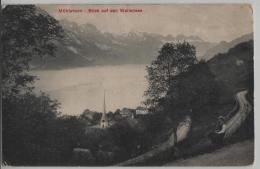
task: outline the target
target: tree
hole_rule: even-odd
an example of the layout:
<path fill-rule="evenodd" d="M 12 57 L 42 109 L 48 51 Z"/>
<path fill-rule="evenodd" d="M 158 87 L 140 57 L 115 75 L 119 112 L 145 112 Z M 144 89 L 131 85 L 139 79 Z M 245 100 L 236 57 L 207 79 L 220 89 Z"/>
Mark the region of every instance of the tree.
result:
<path fill-rule="evenodd" d="M 117 110 L 113 113 L 116 115 L 119 115 L 120 113 L 120 109 L 115 109 Z"/>
<path fill-rule="evenodd" d="M 114 113 L 110 111 L 107 113 L 107 115 L 110 120 L 114 119 Z"/>
<path fill-rule="evenodd" d="M 44 95 L 38 97 L 32 94 L 25 94 L 23 95 L 19 95 L 19 97 L 14 97 L 7 99 L 3 99 L 3 110 L 2 108 L 3 116 L 3 124 L 2 128 L 3 136 L 3 157 L 12 165 L 27 165 L 31 160 L 31 164 L 37 164 L 41 158 L 46 160 L 47 165 L 48 163 L 49 156 L 44 157 L 44 152 L 52 152 L 48 149 L 51 147 L 48 142 L 54 139 L 48 134 L 52 131 L 51 124 L 58 114 L 57 107 L 58 103 L 52 100 L 48 97 Z"/>
<path fill-rule="evenodd" d="M 59 113 L 57 109 L 59 104 L 54 100 L 43 94 L 36 96 L 32 90 L 35 77 L 28 74 L 30 67 L 30 62 L 33 57 L 44 57 L 48 55 L 54 56 L 56 47 L 54 42 L 63 37 L 63 33 L 62 28 L 56 20 L 44 11 L 32 5 L 11 5 L 5 7 L 2 11 L 2 15 L 3 29 L 1 39 L 3 45 L 2 60 L 2 107 L 3 122 L 2 126 L 3 136 L 3 157 L 12 165 L 26 165 L 31 164 L 36 165 L 43 161 L 48 165 L 50 161 L 55 163 L 60 153 L 51 147 L 58 144 L 53 142 L 55 134 L 52 134 L 53 129 L 51 124 L 56 120 Z"/>
<path fill-rule="evenodd" d="M 148 74 L 147 78 L 149 85 L 147 91 L 145 91 L 146 101 L 144 102 L 147 106 L 154 107 L 162 97 L 166 94 L 173 82 L 174 77 L 179 74 L 183 72 L 187 71 L 190 66 L 196 63 L 196 52 L 195 47 L 186 42 L 180 43 L 168 43 L 164 44 L 160 50 L 157 58 L 152 62 L 150 66 L 147 66 L 147 70 Z"/>
<path fill-rule="evenodd" d="M 59 22 L 49 15 L 44 11 L 37 7 L 32 5 L 9 5 L 4 8 L 2 12 L 3 14 L 3 30 L 1 40 L 3 44 L 3 51 L 2 74 L 3 97 L 6 97 L 7 95 L 18 94 L 30 90 L 32 86 L 29 86 L 29 84 L 34 82 L 35 77 L 31 76 L 26 73 L 30 68 L 30 62 L 33 57 L 43 57 L 47 55 L 53 56 L 56 48 L 55 41 L 63 37 L 63 32 L 62 28 L 59 24 Z"/>
<path fill-rule="evenodd" d="M 200 118 L 205 115 L 200 114 L 203 107 L 216 104 L 219 97 L 218 92 L 220 91 L 219 84 L 215 81 L 215 77 L 212 73 L 207 63 L 201 60 L 198 64 L 192 66 L 188 72 L 184 72 L 176 76 L 174 80 L 174 85 L 172 85 L 164 98 L 159 102 L 164 106 L 164 111 L 168 113 L 173 120 L 180 118 L 187 114 L 193 116 L 191 117 Z"/>

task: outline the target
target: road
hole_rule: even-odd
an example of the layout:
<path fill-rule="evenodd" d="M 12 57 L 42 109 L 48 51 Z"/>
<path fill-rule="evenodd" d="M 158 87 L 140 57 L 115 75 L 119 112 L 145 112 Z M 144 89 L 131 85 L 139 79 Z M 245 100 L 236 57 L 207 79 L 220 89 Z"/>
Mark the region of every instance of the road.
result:
<path fill-rule="evenodd" d="M 186 159 L 182 159 L 167 163 L 166 166 L 233 166 L 248 165 L 253 163 L 254 157 L 254 140 L 248 140 L 246 141 L 226 146 L 216 150 L 210 153 L 207 153 L 190 158 Z M 247 115 L 252 111 L 252 107 L 250 103 L 246 98 L 247 90 L 245 90 L 237 93 L 235 98 L 239 106 L 234 116 L 227 121 L 226 126 L 227 126 L 224 138 L 227 139 L 238 130 L 241 125 L 246 119 Z"/>
<path fill-rule="evenodd" d="M 189 159 L 179 162 L 177 161 L 169 163 L 165 165 L 185 165 L 189 166 L 196 165 L 246 165 L 252 163 L 254 149 L 253 142 L 248 143 L 234 144 L 235 145 L 228 146 L 216 151 Z M 190 129 L 191 119 L 187 119 L 179 123 L 180 128 L 177 128 L 176 134 L 173 132 L 169 139 L 164 143 L 163 143 L 153 150 L 147 152 L 139 156 L 120 163 L 115 166 L 134 166 L 146 163 L 147 165 L 152 160 L 157 159 L 157 161 L 160 157 L 169 155 L 171 149 L 177 145 L 178 141 L 186 140 L 187 133 Z M 247 90 L 244 90 L 237 93 L 235 98 L 237 102 L 236 108 L 233 110 L 235 115 L 228 120 L 226 124 L 226 130 L 225 139 L 227 139 L 238 130 L 241 125 L 246 119 L 247 115 L 251 112 L 252 108 L 251 104 L 246 99 Z M 207 149 L 207 145 L 203 147 L 201 147 L 201 151 L 204 152 L 203 150 Z M 232 112 L 227 114 L 234 114 Z"/>
<path fill-rule="evenodd" d="M 200 155 L 191 158 L 185 159 L 181 159 L 165 164 L 165 166 L 243 166 L 252 164 L 254 160 L 254 141 L 252 140 L 249 140 L 226 146 L 213 152 Z"/>
<path fill-rule="evenodd" d="M 250 103 L 246 98 L 247 90 L 237 92 L 236 99 L 239 105 L 239 108 L 233 117 L 227 121 L 226 126 L 225 138 L 227 138 L 229 137 L 237 131 L 237 130 L 246 119 L 246 118 L 251 111 L 252 109 L 252 107 Z"/>

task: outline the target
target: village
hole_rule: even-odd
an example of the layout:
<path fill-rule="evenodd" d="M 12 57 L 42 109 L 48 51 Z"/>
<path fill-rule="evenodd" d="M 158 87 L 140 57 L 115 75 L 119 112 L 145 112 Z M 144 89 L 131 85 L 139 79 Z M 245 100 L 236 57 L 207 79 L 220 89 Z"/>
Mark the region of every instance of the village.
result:
<path fill-rule="evenodd" d="M 125 119 L 137 119 L 145 116 L 150 113 L 149 112 L 147 108 L 140 106 L 136 107 L 136 109 L 131 108 L 127 108 L 125 107 L 121 109 L 118 109 L 114 112 L 109 111 L 109 112 L 106 111 L 107 107 L 106 106 L 106 99 L 104 94 L 103 112 L 92 111 L 88 109 L 87 109 L 83 112 L 81 116 L 85 117 L 84 118 L 90 120 L 85 122 L 88 127 L 94 128 L 98 128 L 105 129 L 110 127 L 116 123 L 120 120 Z M 92 123 L 90 122 L 91 120 L 92 122 Z"/>

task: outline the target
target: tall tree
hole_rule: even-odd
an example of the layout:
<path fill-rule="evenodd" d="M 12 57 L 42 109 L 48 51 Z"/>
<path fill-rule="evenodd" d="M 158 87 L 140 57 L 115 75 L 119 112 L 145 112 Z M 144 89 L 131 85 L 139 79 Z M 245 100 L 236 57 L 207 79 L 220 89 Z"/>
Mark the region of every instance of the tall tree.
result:
<path fill-rule="evenodd" d="M 194 117 L 198 118 L 202 117 L 202 114 L 196 114 L 206 105 L 211 105 L 216 103 L 218 99 L 218 94 L 220 91 L 219 84 L 215 81 L 215 77 L 210 70 L 210 69 L 206 62 L 200 60 L 200 62 L 192 66 L 188 72 L 184 72 L 176 76 L 174 80 L 175 83 L 170 88 L 165 97 L 161 100 L 163 104 L 164 110 L 169 113 L 173 120 L 185 116 L 183 115 L 188 114 Z"/>
<path fill-rule="evenodd" d="M 31 5 L 9 5 L 4 8 L 2 12 L 3 14 L 3 28 L 1 40 L 3 47 L 2 77 L 3 93 L 3 97 L 7 97 L 5 95 L 16 94 L 29 89 L 28 84 L 34 82 L 34 77 L 27 74 L 26 71 L 28 71 L 30 67 L 30 62 L 33 57 L 43 57 L 47 55 L 53 56 L 56 48 L 55 45 L 55 40 L 59 39 L 63 37 L 63 33 L 62 28 L 57 21 L 47 13 L 39 8 L 35 6 Z"/>
<path fill-rule="evenodd" d="M 147 66 L 147 70 L 148 74 L 147 78 L 149 85 L 147 91 L 145 91 L 146 101 L 144 102 L 147 106 L 154 107 L 162 97 L 166 94 L 170 87 L 173 83 L 173 78 L 177 75 L 183 72 L 187 71 L 190 66 L 196 63 L 196 51 L 194 46 L 186 42 L 180 43 L 168 43 L 164 44 L 160 50 L 157 58 L 152 62 L 150 66 Z"/>
<path fill-rule="evenodd" d="M 34 57 L 44 57 L 48 55 L 54 56 L 55 49 L 55 41 L 63 37 L 63 33 L 62 28 L 56 20 L 44 11 L 33 5 L 10 5 L 2 8 L 2 31 L 1 42 L 3 46 L 2 59 L 2 99 L 3 107 L 2 111 L 3 119 L 2 129 L 3 133 L 3 155 L 5 159 L 13 165 L 18 165 L 37 164 L 42 160 L 47 160 L 42 158 L 46 157 L 50 160 L 57 160 L 45 154 L 53 152 L 50 146 L 52 138 L 49 137 L 51 129 L 50 125 L 56 118 L 58 113 L 59 113 L 57 109 L 59 104 L 45 95 L 36 96 L 31 90 L 33 86 L 29 84 L 34 82 L 35 77 L 28 74 L 30 67 L 30 60 Z"/>

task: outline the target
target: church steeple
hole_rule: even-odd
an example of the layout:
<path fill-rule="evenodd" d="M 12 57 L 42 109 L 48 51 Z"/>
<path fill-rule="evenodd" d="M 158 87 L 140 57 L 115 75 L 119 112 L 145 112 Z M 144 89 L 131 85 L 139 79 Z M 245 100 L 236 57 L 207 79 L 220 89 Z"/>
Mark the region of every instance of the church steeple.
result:
<path fill-rule="evenodd" d="M 103 111 L 101 119 L 100 126 L 101 128 L 105 128 L 109 126 L 108 117 L 107 119 L 106 110 L 106 103 L 105 98 L 106 100 L 105 95 L 105 90 L 104 92 L 104 96 L 103 107 Z"/>
<path fill-rule="evenodd" d="M 104 92 L 104 96 L 103 109 L 103 113 L 106 114 L 106 108 L 105 95 L 105 90 Z"/>

